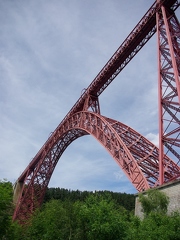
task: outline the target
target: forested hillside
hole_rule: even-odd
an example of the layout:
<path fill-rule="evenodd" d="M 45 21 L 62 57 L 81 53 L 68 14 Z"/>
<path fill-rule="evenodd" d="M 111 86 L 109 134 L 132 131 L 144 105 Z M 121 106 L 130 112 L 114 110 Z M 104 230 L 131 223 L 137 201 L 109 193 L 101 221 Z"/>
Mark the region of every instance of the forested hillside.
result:
<path fill-rule="evenodd" d="M 146 197 L 140 195 L 143 207 L 145 218 L 142 220 L 134 215 L 134 195 L 123 193 L 115 193 L 107 191 L 98 191 L 94 192 L 82 191 L 73 191 L 65 189 L 55 188 L 50 188 L 47 190 L 44 202 L 41 208 L 36 210 L 30 219 L 27 219 L 26 224 L 21 225 L 17 222 L 12 222 L 12 216 L 14 209 L 12 198 L 13 196 L 13 190 L 12 183 L 4 180 L 0 182 L 0 240 L 87 240 L 139 240 L 143 239 L 152 240 L 180 240 L 180 213 L 173 213 L 169 217 L 166 213 L 168 202 L 168 198 L 157 191 L 150 191 Z"/>
<path fill-rule="evenodd" d="M 103 196 L 110 195 L 115 202 L 119 205 L 124 207 L 126 210 L 133 211 L 135 207 L 135 198 L 134 194 L 121 193 L 109 191 L 94 191 L 96 192 L 88 191 L 83 191 L 75 190 L 77 191 L 60 188 L 48 188 L 45 195 L 44 202 L 46 202 L 52 199 L 61 200 L 61 201 L 65 201 L 67 200 L 72 202 L 81 201 L 85 201 L 85 199 L 91 195 L 99 195 Z"/>

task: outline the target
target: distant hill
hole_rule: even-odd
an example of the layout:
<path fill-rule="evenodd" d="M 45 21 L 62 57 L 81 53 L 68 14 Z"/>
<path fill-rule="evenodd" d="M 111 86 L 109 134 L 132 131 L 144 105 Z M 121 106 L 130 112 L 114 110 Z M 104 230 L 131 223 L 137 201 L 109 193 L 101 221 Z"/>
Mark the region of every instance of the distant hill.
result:
<path fill-rule="evenodd" d="M 98 194 L 103 195 L 110 194 L 112 198 L 113 199 L 121 206 L 123 206 L 126 210 L 131 211 L 133 211 L 135 207 L 135 198 L 134 194 L 121 193 L 109 191 L 105 190 L 106 191 L 94 191 L 96 192 L 88 191 L 70 190 L 62 188 L 48 188 L 45 195 L 44 202 L 47 202 L 51 200 L 52 199 L 58 199 L 62 201 L 64 201 L 68 200 L 73 202 L 78 201 L 84 201 L 89 195 Z"/>

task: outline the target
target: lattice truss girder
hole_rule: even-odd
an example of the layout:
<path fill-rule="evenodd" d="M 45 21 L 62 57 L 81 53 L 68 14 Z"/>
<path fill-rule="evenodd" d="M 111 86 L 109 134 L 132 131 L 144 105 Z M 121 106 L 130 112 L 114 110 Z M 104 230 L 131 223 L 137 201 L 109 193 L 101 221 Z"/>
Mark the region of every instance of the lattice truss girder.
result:
<path fill-rule="evenodd" d="M 89 134 L 95 137 L 106 149 L 122 169 L 137 190 L 140 191 L 158 185 L 159 174 L 158 171 L 158 148 L 138 133 L 129 127 L 117 121 L 102 116 L 96 113 L 86 111 L 82 112 L 79 112 L 73 115 L 59 128 L 58 127 L 43 147 L 43 149 L 34 163 L 33 160 L 30 165 L 19 180 L 23 182 L 23 188 L 20 197 L 19 206 L 16 207 L 14 218 L 18 218 L 21 222 L 27 219 L 29 215 L 38 207 L 40 206 L 43 200 L 45 192 L 54 169 L 60 157 L 71 142 L 80 137 Z M 164 160 L 165 164 L 165 178 L 167 182 L 179 176 L 180 170 L 178 166 L 166 156 Z"/>
<path fill-rule="evenodd" d="M 173 159 L 179 166 L 180 162 L 180 156 L 179 152 L 180 142 L 180 79 L 179 81 L 180 73 L 180 26 L 177 18 L 174 12 L 162 6 L 157 15 L 157 26 L 158 32 L 159 52 L 159 104 L 160 114 L 159 118 L 160 132 L 160 150 L 163 154 L 167 155 Z M 162 160 L 162 169 L 164 168 L 164 164 Z M 162 181 L 164 181 L 163 176 L 162 177 Z"/>
<path fill-rule="evenodd" d="M 156 146 L 134 130 L 124 124 L 115 121 L 111 119 L 105 118 L 110 121 L 113 127 L 118 134 L 121 138 L 132 155 L 137 162 L 139 166 L 146 178 L 150 187 L 154 187 L 158 185 L 159 185 L 159 150 Z M 165 178 L 165 182 L 168 182 L 176 178 L 180 177 L 179 167 L 171 160 L 168 157 L 164 156 Z"/>
<path fill-rule="evenodd" d="M 178 8 L 179 4 L 179 0 L 161 0 L 160 3 L 154 2 L 154 3 L 135 27 L 120 46 L 98 74 L 92 82 L 77 101 L 65 117 L 62 122 L 63 123 L 68 119 L 70 115 L 74 114 L 76 112 L 83 111 L 84 102 L 86 101 L 89 96 L 98 97 L 126 66 L 132 59 L 142 48 L 151 38 L 156 32 L 156 12 L 160 10 L 161 6 L 164 4 L 174 11 Z"/>
<path fill-rule="evenodd" d="M 145 15 L 107 63 L 97 76 L 81 96 L 54 132 L 39 151 L 29 165 L 21 175 L 18 180 L 22 185 L 20 196 L 14 214 L 14 219 L 21 221 L 26 220 L 31 213 L 42 203 L 45 191 L 56 164 L 64 151 L 72 141 L 84 135 L 89 134 L 93 135 L 107 150 L 121 167 L 130 180 L 138 191 L 160 184 L 158 168 L 159 162 L 159 152 L 156 146 L 155 146 L 142 136 L 127 126 L 111 119 L 100 116 L 98 97 L 144 45 L 158 29 L 160 50 L 161 87 L 163 94 L 160 103 L 162 107 L 162 121 L 165 127 L 161 134 L 162 142 L 167 148 L 167 153 L 170 153 L 178 159 L 176 163 L 171 160 L 166 154 L 162 156 L 164 183 L 180 177 L 179 160 L 179 154 L 177 150 L 180 146 L 179 137 L 179 106 L 178 97 L 179 63 L 180 63 L 179 56 L 179 24 L 173 12 L 179 5 L 179 1 L 175 0 L 162 0 L 154 3 Z M 166 11 L 168 24 L 162 21 L 166 19 L 162 14 L 163 5 L 170 9 Z M 174 69 L 174 63 L 172 60 L 172 53 L 173 51 L 176 64 L 178 67 L 178 80 Z M 85 112 L 90 109 L 98 114 Z M 167 25 L 170 32 L 171 33 L 167 34 Z M 156 16 L 158 24 L 156 28 Z M 169 43 L 171 39 L 172 44 Z M 173 47 L 173 50 L 169 47 Z"/>
<path fill-rule="evenodd" d="M 22 223 L 28 219 L 29 215 L 31 215 L 33 211 L 41 205 L 44 197 L 45 192 L 52 174 L 57 163 L 62 154 L 69 145 L 71 143 L 76 139 L 81 136 L 88 134 L 80 129 L 73 129 L 70 131 L 66 131 L 64 125 L 62 131 L 57 133 L 57 134 L 53 140 L 47 141 L 45 145 L 43 150 L 36 159 L 35 163 L 31 162 L 31 166 L 28 166 L 21 178 L 19 180 L 20 182 L 23 181 L 23 185 L 19 199 L 16 209 L 14 213 L 14 219 L 18 220 Z M 58 142 L 55 142 L 55 138 L 56 140 Z"/>

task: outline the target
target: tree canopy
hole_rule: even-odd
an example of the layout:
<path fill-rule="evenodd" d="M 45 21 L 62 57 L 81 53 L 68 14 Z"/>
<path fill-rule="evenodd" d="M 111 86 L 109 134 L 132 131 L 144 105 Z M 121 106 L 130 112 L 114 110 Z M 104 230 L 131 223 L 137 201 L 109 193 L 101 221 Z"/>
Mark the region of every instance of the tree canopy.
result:
<path fill-rule="evenodd" d="M 133 211 L 135 206 L 135 198 L 134 194 L 130 194 L 117 192 L 107 191 L 108 190 L 102 191 L 96 191 L 94 192 L 90 191 L 70 190 L 62 188 L 48 188 L 45 195 L 44 202 L 44 203 L 52 199 L 58 199 L 64 201 L 68 200 L 73 202 L 78 201 L 85 201 L 85 199 L 91 195 L 97 194 L 101 195 L 105 195 L 109 194 L 112 198 L 114 200 L 120 205 L 124 207 L 126 209 L 130 211 Z"/>
<path fill-rule="evenodd" d="M 13 205 L 12 202 L 12 194 L 13 190 L 10 182 L 4 180 L 0 182 L 0 239 L 12 240 L 52 240 L 56 239 L 65 240 L 120 240 L 137 240 L 141 239 L 154 240 L 180 240 L 180 213 L 166 214 L 166 209 L 168 202 L 168 198 L 158 192 L 151 191 L 145 196 L 140 194 L 140 198 L 144 207 L 144 211 L 146 215 L 145 219 L 141 219 L 136 216 L 129 205 L 131 201 L 131 195 L 125 194 L 114 193 L 107 191 L 86 192 L 68 190 L 56 188 L 48 189 L 44 203 L 41 208 L 36 210 L 35 212 L 25 225 L 21 226 L 16 222 L 12 222 Z M 126 200 L 129 204 L 123 204 Z"/>
<path fill-rule="evenodd" d="M 12 185 L 11 183 L 4 179 L 5 180 L 0 180 L 0 239 L 8 232 L 10 225 L 10 220 L 12 213 L 12 195 L 13 197 Z"/>
<path fill-rule="evenodd" d="M 141 203 L 143 211 L 145 215 L 146 216 L 153 212 L 156 213 L 164 213 L 164 215 L 167 211 L 167 209 L 169 202 L 169 198 L 164 192 L 154 189 L 150 189 L 148 190 L 147 190 L 146 194 L 139 194 L 139 200 Z"/>

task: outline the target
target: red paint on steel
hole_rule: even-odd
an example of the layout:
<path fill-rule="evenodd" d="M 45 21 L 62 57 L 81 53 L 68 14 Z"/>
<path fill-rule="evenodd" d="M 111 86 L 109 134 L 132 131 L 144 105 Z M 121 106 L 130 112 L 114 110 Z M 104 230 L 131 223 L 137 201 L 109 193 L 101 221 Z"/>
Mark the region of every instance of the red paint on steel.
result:
<path fill-rule="evenodd" d="M 48 145 L 46 145 L 43 153 L 38 162 L 32 168 L 28 168 L 21 193 L 21 201 L 17 206 L 13 217 L 21 222 L 27 219 L 30 214 L 38 207 L 40 206 L 43 200 L 45 192 L 54 169 L 60 157 L 68 146 L 76 139 L 82 136 L 89 134 L 96 138 L 104 147 L 122 169 L 137 190 L 142 191 L 155 186 L 159 185 L 159 172 L 158 168 L 159 154 L 158 148 L 145 138 L 134 130 L 124 124 L 114 120 L 89 111 L 82 111 L 76 113 L 68 118 L 64 124 L 54 132 Z M 172 160 L 165 156 L 164 160 L 166 168 L 165 177 L 166 182 L 171 181 L 171 180 L 180 176 L 180 169 Z"/>
<path fill-rule="evenodd" d="M 165 155 L 170 155 L 175 161 L 179 166 L 180 160 L 179 148 L 180 146 L 180 83 L 179 79 L 180 73 L 180 27 L 179 23 L 173 11 L 169 11 L 171 10 L 165 6 L 161 6 L 161 9 L 157 13 L 158 52 L 158 85 L 159 115 L 159 158 L 160 186 L 164 183 L 164 174 L 165 169 L 163 160 Z"/>
<path fill-rule="evenodd" d="M 16 206 L 13 219 L 23 223 L 35 209 L 41 205 L 44 195 L 52 174 L 57 163 L 62 154 L 71 142 L 82 136 L 89 134 L 93 135 L 108 151 L 123 170 L 134 186 L 139 191 L 152 187 L 180 178 L 179 160 L 176 162 L 172 161 L 164 151 L 165 146 L 172 155 L 180 159 L 179 154 L 177 150 L 180 146 L 180 142 L 179 138 L 180 130 L 179 123 L 180 105 L 177 99 L 179 92 L 177 89 L 179 87 L 176 75 L 180 73 L 179 69 L 180 55 L 179 38 L 180 26 L 173 12 L 179 7 L 179 1 L 175 0 L 162 0 L 154 3 L 148 11 L 133 30 L 99 73 L 55 130 L 36 155 L 18 179 L 22 186 Z M 144 137 L 129 127 L 112 119 L 107 118 L 100 115 L 100 109 L 98 97 L 154 34 L 157 28 L 158 28 L 159 81 L 159 101 L 160 137 L 161 151 Z M 177 73 L 175 69 L 175 64 L 178 68 Z M 166 50 L 167 46 L 169 49 L 168 53 Z M 171 58 L 174 53 L 174 60 Z M 163 14 L 168 14 L 168 18 Z M 175 71 L 172 76 L 172 70 Z M 165 9 L 165 13 L 161 12 Z"/>
<path fill-rule="evenodd" d="M 166 4 L 169 8 L 170 7 L 174 10 L 179 6 L 179 2 L 176 0 L 164 0 L 158 4 L 155 2 L 140 21 L 129 35 L 117 50 L 107 63 L 102 69 L 86 90 L 84 92 L 72 108 L 61 122 L 58 127 L 66 121 L 68 117 L 76 112 L 84 110 L 84 105 L 85 101 L 90 95 L 98 97 L 113 80 L 139 51 L 154 34 L 156 31 L 156 12 L 158 12 L 162 4 Z M 44 146 L 43 146 L 36 155 L 31 163 L 34 164 L 43 150 Z M 19 178 L 19 181 L 23 181 L 24 177 L 25 177 L 26 169 Z M 44 145 L 48 144 L 49 138 L 48 140 Z"/>

